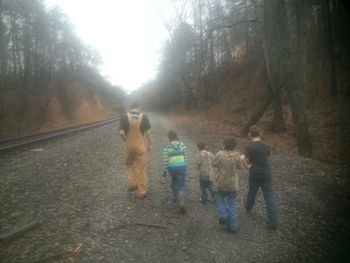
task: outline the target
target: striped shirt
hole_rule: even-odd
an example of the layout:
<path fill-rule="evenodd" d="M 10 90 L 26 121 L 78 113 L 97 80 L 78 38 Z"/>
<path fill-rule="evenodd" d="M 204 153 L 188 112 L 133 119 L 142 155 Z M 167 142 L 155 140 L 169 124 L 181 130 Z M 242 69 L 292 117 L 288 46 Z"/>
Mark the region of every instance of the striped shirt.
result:
<path fill-rule="evenodd" d="M 186 146 L 180 141 L 172 141 L 164 146 L 163 151 L 163 156 L 162 154 L 163 160 L 163 170 L 166 172 L 167 168 L 186 167 L 187 165 L 187 155 Z"/>

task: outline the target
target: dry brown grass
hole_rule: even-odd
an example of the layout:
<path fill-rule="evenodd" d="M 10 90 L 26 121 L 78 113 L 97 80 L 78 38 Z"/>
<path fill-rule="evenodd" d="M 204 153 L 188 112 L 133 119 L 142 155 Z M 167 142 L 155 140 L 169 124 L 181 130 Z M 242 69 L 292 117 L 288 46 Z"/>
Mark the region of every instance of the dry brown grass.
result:
<path fill-rule="evenodd" d="M 70 91 L 62 94 L 62 88 L 63 87 L 54 87 L 54 91 L 50 90 L 50 94 L 45 94 L 41 93 L 36 95 L 15 95 L 10 93 L 2 94 L 0 101 L 1 108 L 0 115 L 1 124 L 0 129 L 0 139 L 2 139 L 55 129 L 63 128 L 69 126 L 102 120 L 112 116 L 114 113 L 109 110 L 98 100 L 98 96 L 94 96 L 88 92 L 76 82 L 72 85 L 66 83 L 65 89 Z M 58 93 L 58 88 L 61 89 Z"/>
<path fill-rule="evenodd" d="M 266 92 L 266 87 L 261 68 L 255 68 L 255 70 L 245 71 L 239 70 L 239 74 L 231 73 L 234 77 L 230 79 L 228 75 L 218 77 L 225 77 L 226 80 L 217 81 L 221 91 L 218 102 L 211 105 L 206 109 L 191 111 L 188 115 L 179 117 L 176 120 L 187 124 L 201 127 L 215 131 L 221 134 L 239 136 L 241 128 L 243 127 L 258 108 Z M 312 104 L 308 107 L 306 112 L 309 122 L 309 126 L 313 147 L 313 158 L 328 163 L 337 163 L 339 160 L 339 145 L 340 147 L 339 120 L 337 106 L 328 96 L 321 99 L 313 100 Z M 283 101 L 283 107 L 286 132 L 282 133 L 276 133 L 271 130 L 272 126 L 273 112 L 271 107 L 267 110 L 257 124 L 264 130 L 264 140 L 270 144 L 273 151 L 294 155 L 298 155 L 295 130 L 292 117 L 292 113 L 285 94 Z"/>

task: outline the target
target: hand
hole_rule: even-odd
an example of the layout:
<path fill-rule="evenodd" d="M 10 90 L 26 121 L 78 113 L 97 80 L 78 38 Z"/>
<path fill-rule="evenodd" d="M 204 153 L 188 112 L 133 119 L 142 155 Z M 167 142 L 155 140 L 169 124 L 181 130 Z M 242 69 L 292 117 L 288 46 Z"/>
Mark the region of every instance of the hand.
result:
<path fill-rule="evenodd" d="M 245 155 L 243 153 L 240 157 L 241 167 L 245 169 L 249 169 L 251 165 L 249 162 L 249 161 Z"/>

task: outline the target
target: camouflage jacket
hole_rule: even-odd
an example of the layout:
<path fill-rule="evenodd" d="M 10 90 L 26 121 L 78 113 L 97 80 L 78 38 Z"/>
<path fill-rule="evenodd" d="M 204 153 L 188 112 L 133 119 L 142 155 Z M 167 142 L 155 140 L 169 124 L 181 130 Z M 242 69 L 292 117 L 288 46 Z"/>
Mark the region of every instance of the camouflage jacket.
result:
<path fill-rule="evenodd" d="M 237 169 L 241 168 L 240 155 L 237 151 L 230 151 L 222 150 L 217 153 L 212 162 L 212 165 L 217 168 L 217 175 L 216 182 L 218 190 L 229 192 L 233 192 L 238 191 L 239 187 L 238 180 L 238 176 Z"/>

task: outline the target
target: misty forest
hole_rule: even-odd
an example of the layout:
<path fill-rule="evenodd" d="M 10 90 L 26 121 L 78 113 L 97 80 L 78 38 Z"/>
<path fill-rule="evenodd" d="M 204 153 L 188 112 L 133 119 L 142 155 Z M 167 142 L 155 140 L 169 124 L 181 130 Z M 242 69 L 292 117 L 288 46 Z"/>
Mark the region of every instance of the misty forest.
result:
<path fill-rule="evenodd" d="M 130 109 L 130 103 L 137 101 L 150 118 L 153 141 L 147 168 L 149 191 L 147 198 L 136 201 L 125 194 L 126 182 L 123 145 L 118 132 L 119 123 L 109 124 L 71 136 L 23 149 L 0 154 L 0 179 L 5 183 L 0 188 L 0 257 L 7 262 L 349 262 L 350 220 L 346 212 L 349 198 L 350 126 L 350 7 L 347 1 L 337 0 L 168 0 L 174 14 L 170 18 L 160 8 L 153 10 L 159 22 L 168 32 L 168 40 L 163 43 L 156 76 L 129 94 L 122 86 L 114 84 L 100 72 L 103 62 L 98 50 L 81 39 L 69 17 L 57 6 L 47 7 L 44 0 L 0 0 L 0 143 L 15 138 L 120 117 Z M 214 154 L 220 150 L 223 137 L 236 137 L 238 151 L 242 153 L 249 142 L 249 129 L 257 125 L 263 132 L 262 138 L 271 146 L 271 161 L 280 227 L 272 234 L 261 227 L 265 221 L 265 193 L 259 192 L 255 210 L 248 214 L 243 211 L 248 187 L 248 170 L 242 169 L 237 204 L 239 232 L 233 237 L 220 232 L 215 204 L 198 204 L 199 194 L 196 160 L 198 140 L 205 141 Z M 178 215 L 168 208 L 170 202 L 168 180 L 160 176 L 162 148 L 167 141 L 167 131 L 175 128 L 187 146 L 189 170 L 186 181 L 186 216 Z"/>
<path fill-rule="evenodd" d="M 169 32 L 170 38 L 164 47 L 158 75 L 152 82 L 146 84 L 133 95 L 140 98 L 146 109 L 160 111 L 183 110 L 187 113 L 201 112 L 208 118 L 235 125 L 243 134 L 247 134 L 249 127 L 263 118 L 268 118 L 267 129 L 276 133 L 292 132 L 297 144 L 299 154 L 308 157 L 315 156 L 328 161 L 346 163 L 344 157 L 348 154 L 349 114 L 348 100 L 349 92 L 349 72 L 348 47 L 350 41 L 348 7 L 343 1 L 211 1 L 173 1 L 177 16 L 170 21 L 160 18 Z M 0 9 L 1 103 L 0 115 L 1 125 L 0 134 L 4 138 L 77 122 L 86 121 L 80 111 L 88 109 L 95 120 L 122 111 L 124 95 L 121 87 L 114 87 L 99 74 L 98 68 L 101 61 L 97 51 L 83 43 L 77 36 L 68 18 L 57 7 L 47 11 L 41 1 L 2 0 Z M 332 146 L 331 156 L 323 157 L 321 152 L 329 149 L 328 145 Z"/>

